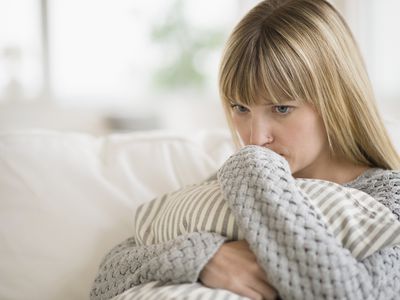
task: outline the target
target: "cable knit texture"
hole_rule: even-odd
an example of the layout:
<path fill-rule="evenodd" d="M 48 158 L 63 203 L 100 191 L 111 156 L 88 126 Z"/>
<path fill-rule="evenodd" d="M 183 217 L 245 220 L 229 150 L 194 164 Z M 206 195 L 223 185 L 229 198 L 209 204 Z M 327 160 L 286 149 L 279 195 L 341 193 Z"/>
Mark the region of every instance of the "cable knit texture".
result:
<path fill-rule="evenodd" d="M 266 272 L 269 281 L 279 292 L 282 299 L 400 299 L 400 247 L 396 246 L 380 250 L 359 263 L 346 248 L 341 247 L 306 197 L 295 184 L 286 160 L 270 150 L 255 146 L 247 146 L 227 160 L 217 174 L 224 195 L 260 264 Z M 91 299 L 109 299 L 136 285 L 151 281 L 159 281 L 165 283 L 181 283 L 197 281 L 200 272 L 204 266 L 224 242 L 226 238 L 214 233 L 197 232 L 184 235 L 166 243 L 148 246 L 137 246 L 133 237 L 114 248 L 104 259 L 92 289 Z M 392 210 L 400 220 L 400 172 L 371 169 L 346 186 L 364 191 Z"/>
<path fill-rule="evenodd" d="M 173 283 L 196 282 L 203 267 L 225 241 L 225 237 L 213 233 L 205 232 L 197 232 L 186 235 L 183 235 L 174 240 L 161 244 L 157 244 L 149 246 L 137 246 L 133 237 L 128 239 L 111 250 L 109 254 L 104 258 L 90 294 L 90 299 L 109 299 L 124 292 L 128 289 L 134 286 L 152 281 L 158 281 L 161 283 Z"/>
<path fill-rule="evenodd" d="M 362 262 L 358 262 L 347 249 L 341 247 L 335 238 L 327 231 L 325 226 L 305 195 L 296 187 L 287 162 L 279 155 L 265 148 L 249 145 L 230 158 L 218 172 L 218 177 L 224 194 L 251 248 L 267 275 L 270 283 L 276 288 L 283 299 L 400 299 L 400 247 L 396 246 L 391 248 L 382 250 Z M 388 173 L 382 176 L 386 181 L 374 182 L 376 186 L 369 186 L 375 189 L 374 196 L 391 208 L 398 217 L 400 202 L 400 173 Z"/>

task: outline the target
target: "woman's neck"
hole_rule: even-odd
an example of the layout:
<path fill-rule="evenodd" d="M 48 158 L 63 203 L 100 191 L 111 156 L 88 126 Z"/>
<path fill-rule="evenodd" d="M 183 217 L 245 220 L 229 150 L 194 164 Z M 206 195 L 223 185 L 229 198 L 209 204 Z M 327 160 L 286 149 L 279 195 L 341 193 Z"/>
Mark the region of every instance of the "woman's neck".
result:
<path fill-rule="evenodd" d="M 294 173 L 293 176 L 297 178 L 311 178 L 329 181 L 341 184 L 347 183 L 352 181 L 358 177 L 371 167 L 354 163 L 347 160 L 339 159 L 324 160 L 326 161 L 324 163 L 320 163 L 305 172 Z"/>

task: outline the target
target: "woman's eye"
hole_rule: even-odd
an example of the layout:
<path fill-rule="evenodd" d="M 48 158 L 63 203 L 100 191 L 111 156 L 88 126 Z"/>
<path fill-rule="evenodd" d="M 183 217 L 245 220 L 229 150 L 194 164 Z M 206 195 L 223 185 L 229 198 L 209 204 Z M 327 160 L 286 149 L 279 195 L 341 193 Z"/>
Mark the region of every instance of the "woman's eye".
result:
<path fill-rule="evenodd" d="M 293 107 L 289 106 L 281 105 L 277 105 L 279 106 L 274 106 L 274 111 L 280 114 L 284 115 L 290 113 L 293 109 Z"/>
<path fill-rule="evenodd" d="M 231 104 L 231 108 L 236 112 L 243 113 L 245 113 L 249 111 L 247 108 L 241 105 L 237 104 Z"/>

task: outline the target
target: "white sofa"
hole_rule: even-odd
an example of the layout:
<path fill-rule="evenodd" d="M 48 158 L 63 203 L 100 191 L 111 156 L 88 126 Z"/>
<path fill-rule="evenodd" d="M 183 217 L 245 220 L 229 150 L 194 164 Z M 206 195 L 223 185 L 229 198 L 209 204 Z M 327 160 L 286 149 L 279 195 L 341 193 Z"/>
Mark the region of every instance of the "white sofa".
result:
<path fill-rule="evenodd" d="M 132 234 L 133 212 L 138 205 L 161 194 L 204 179 L 213 173 L 234 150 L 228 131 L 204 131 L 189 135 L 166 132 L 141 132 L 129 134 L 116 134 L 98 138 L 86 134 L 43 131 L 0 133 L 0 299 L 9 300 L 19 299 L 64 300 L 88 299 L 89 291 L 101 259 L 109 249 Z M 388 122 L 388 128 L 400 152 L 400 123 Z"/>
<path fill-rule="evenodd" d="M 229 134 L 225 131 L 199 132 L 191 136 L 164 132 L 142 132 L 130 134 L 116 134 L 99 138 L 84 134 L 43 131 L 5 133 L 0 135 L 0 299 L 5 300 L 17 299 L 68 300 L 88 299 L 89 291 L 101 259 L 109 249 L 132 234 L 133 212 L 138 205 L 161 194 L 204 179 L 213 173 L 233 150 Z"/>

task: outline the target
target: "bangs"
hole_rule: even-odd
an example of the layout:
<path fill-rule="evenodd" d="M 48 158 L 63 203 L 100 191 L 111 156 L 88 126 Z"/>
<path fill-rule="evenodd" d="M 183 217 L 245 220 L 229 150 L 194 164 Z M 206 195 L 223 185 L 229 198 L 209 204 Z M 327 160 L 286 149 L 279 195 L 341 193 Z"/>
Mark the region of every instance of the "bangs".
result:
<path fill-rule="evenodd" d="M 253 37 L 253 41 L 246 39 L 240 42 L 236 42 L 234 47 L 228 45 L 221 67 L 220 80 L 220 93 L 224 102 L 229 103 L 238 103 L 246 105 L 250 105 L 259 104 L 265 102 L 270 102 L 277 104 L 288 101 L 309 101 L 313 98 L 308 92 L 314 89 L 309 85 L 312 85 L 311 75 L 312 71 L 307 67 L 308 63 L 303 60 L 308 58 L 302 56 L 297 52 L 299 47 L 295 47 L 279 33 L 270 29 L 264 29 L 264 31 L 258 33 L 257 37 Z"/>

